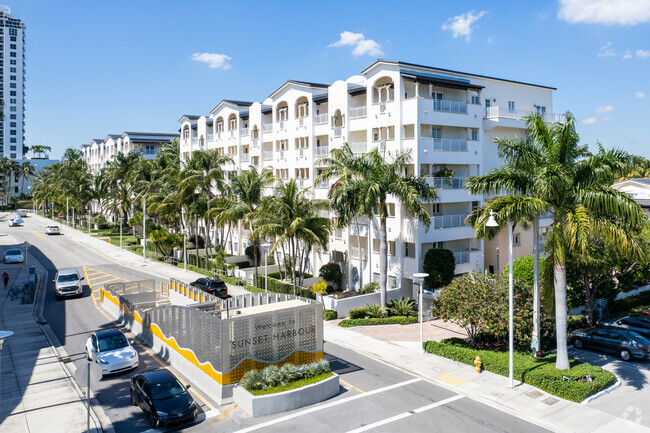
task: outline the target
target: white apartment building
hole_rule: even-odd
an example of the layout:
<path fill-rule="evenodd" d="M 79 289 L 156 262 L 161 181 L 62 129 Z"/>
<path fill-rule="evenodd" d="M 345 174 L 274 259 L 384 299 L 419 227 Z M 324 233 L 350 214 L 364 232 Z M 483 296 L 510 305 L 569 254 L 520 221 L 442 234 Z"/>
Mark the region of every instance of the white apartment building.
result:
<path fill-rule="evenodd" d="M 389 287 L 401 287 L 404 295 L 412 295 L 412 274 L 421 272 L 424 253 L 433 246 L 451 249 L 456 256 L 456 274 L 485 270 L 483 241 L 474 239 L 474 230 L 463 224 L 472 207 L 482 203 L 482 197 L 471 197 L 463 188 L 466 177 L 482 174 L 500 164 L 493 141 L 495 137 L 523 137 L 526 131 L 523 116 L 535 111 L 551 121 L 554 88 L 396 61 L 378 60 L 357 75 L 329 84 L 321 84 L 289 80 L 262 102 L 223 100 L 206 116 L 181 116 L 180 153 L 185 160 L 197 149 L 215 149 L 218 153 L 230 155 L 236 163 L 227 170 L 243 170 L 252 165 L 259 169 L 271 169 L 279 179 L 295 178 L 302 187 L 313 189 L 313 199 L 326 201 L 329 184 L 314 185 L 314 180 L 322 168 L 317 161 L 345 142 L 349 143 L 354 152 L 361 154 L 376 148 L 386 152 L 411 151 L 412 160 L 407 172 L 429 177 L 429 182 L 439 190 L 440 200 L 427 204 L 432 220 L 428 232 L 395 201 L 390 205 L 391 213 L 387 226 L 389 246 Z M 379 243 L 378 218 L 362 220 L 358 232 L 355 226 L 333 233 L 328 251 L 314 252 L 311 261 L 311 272 L 317 273 L 321 265 L 330 261 L 340 262 L 352 288 L 358 285 L 359 273 L 363 273 L 363 284 L 379 278 Z M 242 254 L 248 243 L 244 226 L 234 235 L 233 254 Z M 441 177 L 443 171 L 453 171 L 452 177 Z M 363 268 L 359 264 L 359 255 L 363 257 Z"/>
<path fill-rule="evenodd" d="M 0 5 L 0 98 L 4 103 L 4 117 L 0 119 L 0 158 L 5 156 L 14 160 L 24 158 L 23 152 L 25 123 L 24 119 L 25 113 L 25 26 L 22 21 L 12 16 L 9 7 Z"/>
<path fill-rule="evenodd" d="M 119 153 L 127 153 L 135 151 L 140 152 L 142 156 L 148 159 L 154 159 L 160 148 L 164 144 L 169 143 L 178 138 L 178 134 L 135 132 L 125 132 L 121 135 L 109 134 L 103 139 L 94 139 L 88 144 L 82 145 L 82 151 L 84 159 L 93 172 L 98 172 Z"/>

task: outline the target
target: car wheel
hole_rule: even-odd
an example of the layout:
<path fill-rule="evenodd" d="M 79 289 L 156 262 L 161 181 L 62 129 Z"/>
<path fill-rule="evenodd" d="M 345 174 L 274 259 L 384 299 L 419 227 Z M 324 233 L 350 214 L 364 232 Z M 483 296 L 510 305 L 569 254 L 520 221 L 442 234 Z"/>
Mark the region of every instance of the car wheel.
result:
<path fill-rule="evenodd" d="M 136 402 L 132 389 L 130 393 L 131 395 L 131 403 L 133 406 L 137 406 L 137 402 Z"/>
<path fill-rule="evenodd" d="M 153 414 L 150 414 L 150 425 L 152 429 L 156 429 L 157 425 L 158 424 L 156 419 Z"/>
<path fill-rule="evenodd" d="M 574 347 L 577 349 L 582 349 L 583 347 L 583 342 L 580 338 L 576 338 L 574 341 Z"/>
<path fill-rule="evenodd" d="M 629 361 L 631 358 L 631 353 L 626 349 L 622 349 L 619 353 L 619 357 L 624 361 Z"/>

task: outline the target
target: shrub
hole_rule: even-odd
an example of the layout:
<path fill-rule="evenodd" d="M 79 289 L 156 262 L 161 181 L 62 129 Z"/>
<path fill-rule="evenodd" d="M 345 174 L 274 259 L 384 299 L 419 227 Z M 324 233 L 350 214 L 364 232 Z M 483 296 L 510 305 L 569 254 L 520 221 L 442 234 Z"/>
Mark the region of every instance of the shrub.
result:
<path fill-rule="evenodd" d="M 393 316 L 417 316 L 418 314 L 417 305 L 414 299 L 407 299 L 405 300 L 396 300 L 392 301 L 387 304 L 387 309 L 389 313 Z"/>
<path fill-rule="evenodd" d="M 373 293 L 379 291 L 380 287 L 379 283 L 374 281 L 368 283 L 363 286 L 362 293 L 364 294 L 368 294 Z"/>
<path fill-rule="evenodd" d="M 319 273 L 319 277 L 327 281 L 333 282 L 339 287 L 341 287 L 343 274 L 340 265 L 336 263 L 331 262 L 326 264 L 321 267 Z"/>
<path fill-rule="evenodd" d="M 335 287 L 331 285 L 327 285 L 326 291 L 328 295 L 329 294 L 330 294 L 336 291 Z"/>
<path fill-rule="evenodd" d="M 349 310 L 348 314 L 350 319 L 364 319 L 367 315 L 365 306 Z"/>
<path fill-rule="evenodd" d="M 575 330 L 589 327 L 586 316 L 582 315 L 567 315 L 567 333 Z"/>
<path fill-rule="evenodd" d="M 218 275 L 218 278 L 222 279 L 226 283 L 238 286 L 243 286 L 247 283 L 246 282 L 245 280 L 240 278 L 222 275 Z"/>
<path fill-rule="evenodd" d="M 98 225 L 99 229 L 103 229 L 107 227 L 107 222 L 106 218 L 103 214 L 99 214 L 95 216 L 93 220 L 94 222 L 94 224 Z"/>
<path fill-rule="evenodd" d="M 334 320 L 338 318 L 338 313 L 334 310 L 324 309 L 323 314 L 323 316 L 324 320 L 328 321 L 330 320 Z"/>
<path fill-rule="evenodd" d="M 231 264 L 238 268 L 242 269 L 251 267 L 251 266 L 249 261 L 243 261 L 239 262 L 236 262 Z"/>
<path fill-rule="evenodd" d="M 245 373 L 242 378 L 241 383 L 244 388 L 248 390 L 262 389 L 264 386 L 264 384 L 261 372 L 255 369 L 252 369 Z"/>
<path fill-rule="evenodd" d="M 371 318 L 378 318 L 385 317 L 387 312 L 385 308 L 382 307 L 378 304 L 370 304 L 365 307 L 366 312 L 366 315 Z"/>
<path fill-rule="evenodd" d="M 528 255 L 526 256 L 519 257 L 513 260 L 513 276 L 518 279 L 522 281 L 528 285 L 532 287 L 534 283 L 534 255 Z M 544 257 L 540 257 L 540 273 L 544 266 Z M 504 275 L 509 273 L 509 265 L 506 265 L 503 271 Z"/>
<path fill-rule="evenodd" d="M 286 386 L 288 383 L 303 379 L 322 375 L 331 371 L 328 360 L 321 360 L 313 363 L 299 366 L 288 363 L 284 364 L 281 368 L 275 365 L 269 365 L 260 372 L 255 369 L 250 370 L 243 375 L 241 382 L 242 386 L 249 391 L 269 389 L 280 386 Z"/>
<path fill-rule="evenodd" d="M 394 317 L 380 318 L 373 318 L 351 319 L 345 319 L 339 322 L 339 326 L 344 327 L 366 326 L 385 325 L 395 324 L 404 325 L 416 323 L 418 322 L 418 318 L 413 316 L 392 316 Z"/>
<path fill-rule="evenodd" d="M 423 272 L 430 274 L 425 278 L 424 283 L 428 288 L 437 288 L 446 286 L 452 281 L 455 275 L 455 260 L 453 252 L 447 249 L 431 248 L 425 254 L 423 264 Z"/>
<path fill-rule="evenodd" d="M 327 294 L 327 285 L 323 280 L 319 280 L 313 287 L 313 291 L 322 295 L 320 296 Z"/>
<path fill-rule="evenodd" d="M 261 251 L 259 246 L 257 245 L 249 245 L 245 250 L 245 254 L 250 260 L 250 261 L 254 263 L 255 257 L 254 252 L 255 254 L 255 247 L 257 251 L 257 265 L 259 266 L 261 263 Z"/>
<path fill-rule="evenodd" d="M 609 317 L 618 317 L 629 314 L 634 311 L 641 311 L 650 308 L 650 291 L 646 291 L 638 294 L 638 295 L 629 297 L 614 301 L 607 308 Z"/>
<path fill-rule="evenodd" d="M 571 370 L 559 370 L 555 368 L 555 354 L 548 355 L 537 359 L 526 353 L 514 352 L 514 378 L 523 382 L 539 388 L 549 393 L 568 400 L 579 402 L 616 382 L 616 377 L 610 372 L 599 367 L 584 363 L 580 363 L 574 359 L 570 360 Z M 505 376 L 509 374 L 508 351 L 498 351 L 476 350 L 468 347 L 466 340 L 459 344 L 458 339 L 450 339 L 439 342 L 431 341 L 425 342 L 424 347 L 427 352 L 472 365 L 476 356 L 480 356 L 483 369 Z M 588 373 L 592 376 L 593 382 L 579 382 L 578 379 L 585 377 Z M 564 376 L 571 379 L 563 380 Z"/>
<path fill-rule="evenodd" d="M 268 291 L 270 292 L 290 294 L 293 295 L 293 285 L 289 283 L 285 283 L 274 279 L 269 277 L 268 280 Z M 299 287 L 297 287 L 297 295 L 305 298 L 315 299 L 315 293 L 310 290 Z M 258 282 L 257 286 L 261 288 L 261 292 L 265 292 L 264 275 L 258 275 Z"/>

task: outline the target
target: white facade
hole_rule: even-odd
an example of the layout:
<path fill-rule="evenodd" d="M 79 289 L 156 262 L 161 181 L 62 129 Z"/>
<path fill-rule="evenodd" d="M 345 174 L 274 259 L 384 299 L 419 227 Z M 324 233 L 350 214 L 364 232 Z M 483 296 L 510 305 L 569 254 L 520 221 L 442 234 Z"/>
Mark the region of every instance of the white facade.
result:
<path fill-rule="evenodd" d="M 0 119 L 0 157 L 7 157 L 14 160 L 23 158 L 24 132 L 25 124 L 24 120 L 25 110 L 24 106 L 25 88 L 25 26 L 21 20 L 11 16 L 9 7 L 0 5 L 0 97 L 4 102 L 4 118 Z"/>
<path fill-rule="evenodd" d="M 170 143 L 179 136 L 175 134 L 132 132 L 125 132 L 121 135 L 111 134 L 107 135 L 104 139 L 94 139 L 87 145 L 82 145 L 82 151 L 84 159 L 93 172 L 98 172 L 119 153 L 128 153 L 134 151 L 138 152 L 147 159 L 154 159 L 160 148 L 163 144 Z"/>
<path fill-rule="evenodd" d="M 316 161 L 347 141 L 356 153 L 364 153 L 376 148 L 390 152 L 411 151 L 412 161 L 408 168 L 408 173 L 427 176 L 440 194 L 439 202 L 426 204 L 433 218 L 428 232 L 396 202 L 391 206 L 392 214 L 387 223 L 389 247 L 389 287 L 401 287 L 405 295 L 411 295 L 412 275 L 422 270 L 422 260 L 427 250 L 435 246 L 447 248 L 456 253 L 456 274 L 484 270 L 483 242 L 474 239 L 474 231 L 463 223 L 466 216 L 483 199 L 471 196 L 463 189 L 465 178 L 479 175 L 500 164 L 493 141 L 494 137 L 525 136 L 523 116 L 537 110 L 551 121 L 553 88 L 406 63 L 379 60 L 359 74 L 330 85 L 293 81 L 288 81 L 261 103 L 224 100 L 215 107 L 208 116 L 181 116 L 180 150 L 182 159 L 187 159 L 195 149 L 215 149 L 218 153 L 230 155 L 236 163 L 227 170 L 243 170 L 252 165 L 259 169 L 271 169 L 276 177 L 285 180 L 294 177 L 303 188 L 313 188 L 313 199 L 326 201 L 329 185 L 313 185 L 321 168 Z M 351 285 L 357 287 L 359 280 L 359 253 L 363 258 L 363 284 L 379 278 L 379 242 L 378 221 L 360 220 L 359 233 L 355 227 L 333 233 L 328 252 L 314 252 L 311 272 L 317 272 L 321 265 L 330 261 L 341 263 Z M 245 230 L 241 227 L 235 238 L 233 254 L 242 254 L 247 243 Z M 453 178 L 435 177 L 442 169 L 453 170 Z"/>

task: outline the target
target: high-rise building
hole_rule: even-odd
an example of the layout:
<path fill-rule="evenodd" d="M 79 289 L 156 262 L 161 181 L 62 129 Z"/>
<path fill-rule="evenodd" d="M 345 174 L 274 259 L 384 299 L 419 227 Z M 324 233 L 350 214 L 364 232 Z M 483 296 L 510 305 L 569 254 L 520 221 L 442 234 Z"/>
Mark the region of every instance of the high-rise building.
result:
<path fill-rule="evenodd" d="M 0 120 L 0 158 L 5 156 L 14 159 L 23 159 L 24 131 L 25 75 L 25 26 L 22 21 L 12 16 L 9 7 L 0 5 L 0 98 L 3 102 L 3 116 Z"/>

